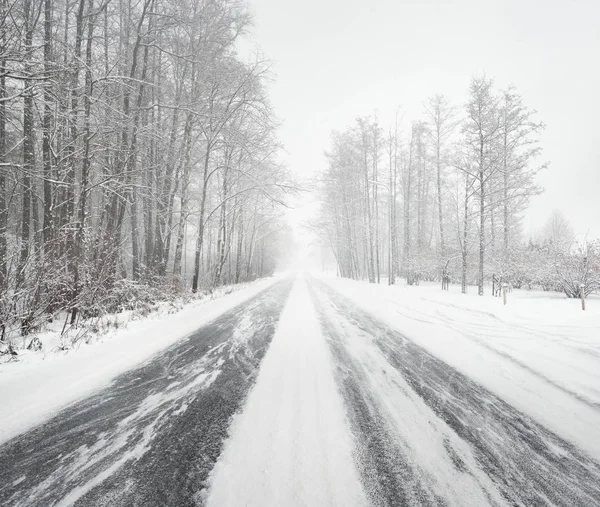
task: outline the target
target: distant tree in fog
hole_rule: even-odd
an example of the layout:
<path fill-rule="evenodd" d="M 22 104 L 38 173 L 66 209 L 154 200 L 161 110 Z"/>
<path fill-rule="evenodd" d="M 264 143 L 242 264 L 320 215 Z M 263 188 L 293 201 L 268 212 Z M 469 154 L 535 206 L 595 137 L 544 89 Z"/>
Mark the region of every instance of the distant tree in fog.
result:
<path fill-rule="evenodd" d="M 512 85 L 501 92 L 499 108 L 500 118 L 500 138 L 499 142 L 500 160 L 500 181 L 501 194 L 498 199 L 502 214 L 502 262 L 507 262 L 512 245 L 519 240 L 518 230 L 519 216 L 527 207 L 532 196 L 540 193 L 541 189 L 535 179 L 538 172 L 547 166 L 544 164 L 538 164 L 537 159 L 541 153 L 538 136 L 544 128 L 543 124 L 534 120 L 536 111 L 528 109 Z"/>
<path fill-rule="evenodd" d="M 435 167 L 436 193 L 437 205 L 437 216 L 439 232 L 439 242 L 438 249 L 441 262 L 446 262 L 446 252 L 445 248 L 446 244 L 444 230 L 444 183 L 446 179 L 445 168 L 448 164 L 447 144 L 450 137 L 455 130 L 458 124 L 456 119 L 457 115 L 456 109 L 450 105 L 447 99 L 442 95 L 438 94 L 430 98 L 425 108 L 429 124 L 429 135 L 433 153 L 433 160 Z"/>
<path fill-rule="evenodd" d="M 557 210 L 554 210 L 542 228 L 539 239 L 543 242 L 545 241 L 550 242 L 558 248 L 562 250 L 569 249 L 573 244 L 575 240 L 575 234 L 570 224 L 561 211 Z"/>

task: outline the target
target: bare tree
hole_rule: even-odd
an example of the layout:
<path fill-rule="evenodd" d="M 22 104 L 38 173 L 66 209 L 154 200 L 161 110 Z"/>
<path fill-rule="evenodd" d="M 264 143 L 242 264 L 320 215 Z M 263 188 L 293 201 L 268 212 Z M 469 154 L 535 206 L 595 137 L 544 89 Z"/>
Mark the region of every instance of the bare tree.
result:
<path fill-rule="evenodd" d="M 472 79 L 470 90 L 470 97 L 467 107 L 467 117 L 463 127 L 466 149 L 474 163 L 472 176 L 476 180 L 479 204 L 479 251 L 478 294 L 483 297 L 484 291 L 484 270 L 486 246 L 487 191 L 489 183 L 498 171 L 498 156 L 496 148 L 500 129 L 500 123 L 498 99 L 493 93 L 491 80 L 485 77 Z"/>
<path fill-rule="evenodd" d="M 522 99 L 512 86 L 502 92 L 500 102 L 500 138 L 501 184 L 502 192 L 499 200 L 502 206 L 502 214 L 503 258 L 505 262 L 508 257 L 512 240 L 516 239 L 517 234 L 516 227 L 518 214 L 527 207 L 530 197 L 541 192 L 541 188 L 537 185 L 535 178 L 538 172 L 546 166 L 545 164 L 537 166 L 533 164 L 541 152 L 538 136 L 545 126 L 541 123 L 533 121 L 533 116 L 537 113 L 525 106 Z"/>
<path fill-rule="evenodd" d="M 441 261 L 444 263 L 446 256 L 444 225 L 443 186 L 444 176 L 443 172 L 446 161 L 445 150 L 447 141 L 457 127 L 456 114 L 455 108 L 451 106 L 446 98 L 442 95 L 438 94 L 428 100 L 426 107 L 426 111 L 430 125 L 428 130 L 433 148 L 433 154 L 435 163 L 436 175 L 436 188 L 439 235 L 439 241 L 438 250 Z"/>
<path fill-rule="evenodd" d="M 550 242 L 557 248 L 562 251 L 567 250 L 571 247 L 575 240 L 575 235 L 573 230 L 567 219 L 565 217 L 559 210 L 554 210 L 543 227 L 541 233 L 540 240 Z"/>

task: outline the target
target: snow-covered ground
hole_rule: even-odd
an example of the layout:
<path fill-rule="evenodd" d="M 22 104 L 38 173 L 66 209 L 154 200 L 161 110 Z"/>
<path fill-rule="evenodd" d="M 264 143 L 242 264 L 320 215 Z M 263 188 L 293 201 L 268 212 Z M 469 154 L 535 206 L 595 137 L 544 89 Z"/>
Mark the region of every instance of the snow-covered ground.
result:
<path fill-rule="evenodd" d="M 69 505 L 104 506 L 111 499 L 118 505 L 201 505 L 207 507 L 271 507 L 402 505 L 469 507 L 521 505 L 600 506 L 600 396 L 598 392 L 600 301 L 591 299 L 585 314 L 574 301 L 532 293 L 513 292 L 506 308 L 500 299 L 442 291 L 437 286 L 391 287 L 328 277 L 287 279 L 242 306 L 235 306 L 274 282 L 262 281 L 228 296 L 183 310 L 177 314 L 136 323 L 118 340 L 111 340 L 39 362 L 27 361 L 0 380 L 3 440 L 21 431 L 68 402 L 95 390 L 119 373 L 143 361 L 143 368 L 135 369 L 35 431 L 0 446 L 0 470 L 9 481 L 0 486 L 0 497 L 21 505 Z M 157 352 L 220 314 L 197 333 L 157 356 Z"/>
<path fill-rule="evenodd" d="M 47 345 L 44 351 L 19 355 L 19 361 L 0 364 L 0 443 L 28 430 L 67 405 L 109 384 L 112 379 L 151 358 L 158 353 L 233 307 L 247 300 L 273 284 L 280 277 L 273 277 L 241 286 L 228 294 L 218 291 L 214 296 L 191 302 L 175 313 L 170 313 L 168 305 L 161 305 L 160 310 L 144 318 L 123 323 L 124 315 L 114 317 L 122 320 L 118 330 L 104 334 L 90 344 L 83 344 L 75 350 L 63 351 L 49 344 L 60 342 L 60 336 L 47 334 L 43 338 Z"/>
<path fill-rule="evenodd" d="M 501 298 L 479 297 L 474 293 L 462 295 L 458 286 L 447 292 L 442 291 L 438 285 L 406 286 L 402 283 L 396 286 L 370 284 L 332 277 L 322 277 L 325 282 L 388 325 L 499 396 L 516 408 L 526 413 L 595 458 L 600 460 L 600 300 L 589 298 L 586 312 L 581 310 L 580 302 L 541 292 L 514 291 L 509 294 L 507 306 L 503 306 Z"/>

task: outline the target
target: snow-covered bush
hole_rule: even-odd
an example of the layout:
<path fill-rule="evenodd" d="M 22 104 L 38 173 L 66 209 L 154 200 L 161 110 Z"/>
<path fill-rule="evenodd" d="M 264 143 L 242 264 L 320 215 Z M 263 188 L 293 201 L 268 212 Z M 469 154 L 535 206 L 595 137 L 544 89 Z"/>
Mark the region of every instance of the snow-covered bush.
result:
<path fill-rule="evenodd" d="M 166 286 L 161 287 L 139 282 L 129 279 L 121 279 L 116 281 L 110 292 L 102 302 L 103 311 L 107 313 L 116 313 L 127 310 L 133 310 L 145 307 L 152 307 L 159 301 L 166 299 L 169 294 Z"/>
<path fill-rule="evenodd" d="M 580 287 L 583 283 L 585 287 L 585 294 L 588 295 L 600 289 L 600 243 L 596 242 L 585 246 L 578 246 L 575 251 L 566 253 L 562 252 L 557 255 L 555 265 L 557 283 L 562 291 L 570 298 L 580 297 Z"/>
<path fill-rule="evenodd" d="M 52 319 L 56 308 L 64 304 L 65 295 L 70 289 L 66 281 L 65 270 L 60 266 L 47 262 L 38 262 L 32 254 L 27 262 L 28 269 L 25 276 L 19 277 L 15 274 L 9 285 L 10 289 L 0 294 L 0 338 L 11 339 L 17 336 L 25 336 L 38 329 L 47 321 Z"/>

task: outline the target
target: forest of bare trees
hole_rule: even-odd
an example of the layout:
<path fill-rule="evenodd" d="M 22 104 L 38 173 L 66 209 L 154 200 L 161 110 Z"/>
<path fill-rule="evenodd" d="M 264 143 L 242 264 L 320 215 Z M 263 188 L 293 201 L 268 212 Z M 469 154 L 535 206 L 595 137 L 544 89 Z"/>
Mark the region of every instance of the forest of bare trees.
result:
<path fill-rule="evenodd" d="M 462 108 L 453 106 L 446 97 L 437 94 L 426 102 L 421 120 L 413 121 L 406 132 L 401 132 L 398 116 L 390 127 L 383 128 L 376 117 L 364 117 L 342 132 L 334 132 L 327 155 L 329 166 L 321 181 L 321 206 L 315 229 L 332 251 L 340 276 L 380 283 L 383 274 L 391 285 L 397 276 L 405 277 L 408 284 L 444 279 L 461 285 L 465 293 L 469 284 L 477 285 L 479 294 L 484 295 L 484 284 L 493 277 L 516 286 L 533 285 L 564 291 L 573 298 L 579 294 L 579 283 L 587 282 L 589 291 L 600 286 L 600 266 L 590 264 L 590 258 L 600 259 L 598 245 L 592 244 L 575 252 L 572 239 L 559 243 L 548 235 L 536 243 L 524 237 L 521 221 L 530 199 L 541 191 L 535 175 L 546 166 L 541 158 L 540 135 L 544 127 L 513 86 L 499 91 L 488 77 L 475 77 L 470 83 L 468 103 Z"/>
<path fill-rule="evenodd" d="M 245 61 L 236 53 L 236 43 L 250 22 L 244 3 L 234 0 L 0 0 L 0 333 L 3 337 L 16 328 L 26 335 L 44 318 L 66 310 L 71 325 L 81 317 L 120 309 L 140 291 L 160 288 L 160 293 L 186 291 L 249 280 L 274 270 L 281 236 L 286 234 L 280 207 L 291 188 L 284 168 L 278 162 L 279 145 L 275 137 L 276 122 L 265 91 L 269 65 L 261 60 Z"/>

